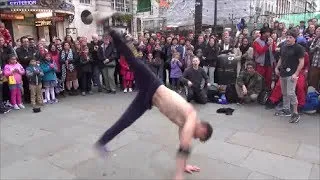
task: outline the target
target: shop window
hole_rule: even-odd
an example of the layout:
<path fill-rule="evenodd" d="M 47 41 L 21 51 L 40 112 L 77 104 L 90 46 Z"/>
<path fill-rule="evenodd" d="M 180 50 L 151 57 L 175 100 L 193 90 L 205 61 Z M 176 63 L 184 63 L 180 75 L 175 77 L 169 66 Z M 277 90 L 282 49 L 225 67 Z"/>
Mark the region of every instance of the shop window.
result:
<path fill-rule="evenodd" d="M 130 2 L 132 1 L 128 0 L 109 0 L 110 3 L 111 1 L 111 7 L 115 10 L 121 12 L 130 12 L 130 8 L 131 6 Z"/>
<path fill-rule="evenodd" d="M 91 0 L 80 0 L 80 3 L 85 4 L 91 4 Z"/>

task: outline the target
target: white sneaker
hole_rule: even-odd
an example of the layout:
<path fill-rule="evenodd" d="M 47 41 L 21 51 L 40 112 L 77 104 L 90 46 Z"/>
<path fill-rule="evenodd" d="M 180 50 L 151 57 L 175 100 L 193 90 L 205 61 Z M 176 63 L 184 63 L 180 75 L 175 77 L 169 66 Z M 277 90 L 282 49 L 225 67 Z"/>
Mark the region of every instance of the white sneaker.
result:
<path fill-rule="evenodd" d="M 13 109 L 18 110 L 20 110 L 19 106 L 16 104 L 14 106 L 13 104 Z"/>
<path fill-rule="evenodd" d="M 122 92 L 127 93 L 127 89 L 123 89 L 125 90 Z"/>
<path fill-rule="evenodd" d="M 132 92 L 133 91 L 132 88 L 129 88 L 129 92 Z"/>
<path fill-rule="evenodd" d="M 25 109 L 25 106 L 22 104 L 20 104 L 18 105 L 20 109 Z"/>

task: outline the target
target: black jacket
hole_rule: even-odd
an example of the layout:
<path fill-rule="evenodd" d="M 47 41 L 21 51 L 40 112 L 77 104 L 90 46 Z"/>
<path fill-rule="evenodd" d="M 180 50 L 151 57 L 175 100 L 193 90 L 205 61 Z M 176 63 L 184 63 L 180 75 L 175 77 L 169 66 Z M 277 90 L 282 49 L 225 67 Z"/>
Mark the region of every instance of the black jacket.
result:
<path fill-rule="evenodd" d="M 12 47 L 11 46 L 7 46 L 5 47 L 0 47 L 0 68 L 4 67 L 8 60 L 10 56 L 10 55 L 14 54 L 14 51 Z"/>
<path fill-rule="evenodd" d="M 36 54 L 36 50 L 34 48 L 30 47 L 27 48 L 27 49 L 23 47 L 20 47 L 16 49 L 16 54 L 17 52 L 18 59 L 21 65 L 25 68 L 29 66 L 29 63 L 32 58 L 35 58 Z"/>
<path fill-rule="evenodd" d="M 88 59 L 84 57 L 86 56 L 82 55 L 81 55 L 79 59 L 81 60 L 79 60 L 81 72 L 92 72 L 92 66 L 93 60 L 91 55 L 89 53 L 89 57 Z"/>
<path fill-rule="evenodd" d="M 98 50 L 98 64 L 101 68 L 108 67 L 115 67 L 116 65 L 117 56 L 117 52 L 112 43 L 111 43 L 107 46 L 109 47 L 104 48 L 104 44 L 101 45 Z M 102 63 L 107 59 L 109 59 L 109 62 L 106 64 Z"/>
<path fill-rule="evenodd" d="M 99 61 L 98 56 L 98 52 L 99 48 L 103 42 L 101 41 L 96 42 L 98 43 L 94 43 L 92 40 L 91 43 L 89 45 L 89 51 L 91 54 L 93 61 L 94 64 L 98 64 L 98 59 Z M 98 49 L 95 50 L 95 47 L 98 46 Z"/>
<path fill-rule="evenodd" d="M 202 62 L 203 66 L 216 67 L 216 65 L 219 53 L 219 47 L 215 45 L 212 47 L 208 44 L 205 49 L 203 55 L 205 58 Z"/>

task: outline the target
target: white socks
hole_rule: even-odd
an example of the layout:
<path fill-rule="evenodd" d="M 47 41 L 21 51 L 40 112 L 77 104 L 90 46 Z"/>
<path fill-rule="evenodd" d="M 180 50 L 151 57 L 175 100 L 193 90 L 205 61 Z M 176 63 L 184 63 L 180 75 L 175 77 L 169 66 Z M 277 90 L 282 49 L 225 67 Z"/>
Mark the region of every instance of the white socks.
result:
<path fill-rule="evenodd" d="M 50 87 L 52 88 L 46 88 L 45 91 L 46 100 L 49 101 L 50 101 L 50 94 L 51 96 L 51 100 L 55 100 L 55 94 L 54 87 Z"/>

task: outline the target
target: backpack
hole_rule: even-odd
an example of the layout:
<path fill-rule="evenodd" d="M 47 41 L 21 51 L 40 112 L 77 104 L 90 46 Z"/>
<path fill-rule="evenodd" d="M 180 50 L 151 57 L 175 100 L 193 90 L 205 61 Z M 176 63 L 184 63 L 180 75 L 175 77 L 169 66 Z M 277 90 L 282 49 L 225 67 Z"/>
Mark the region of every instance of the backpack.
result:
<path fill-rule="evenodd" d="M 265 105 L 267 101 L 271 94 L 271 91 L 266 89 L 264 90 L 262 90 L 259 94 L 257 100 L 258 103 L 262 105 Z"/>
<path fill-rule="evenodd" d="M 308 92 L 306 98 L 306 102 L 303 108 L 301 109 L 304 111 L 314 111 L 320 108 L 320 102 L 319 97 L 320 95 L 316 92 Z"/>

